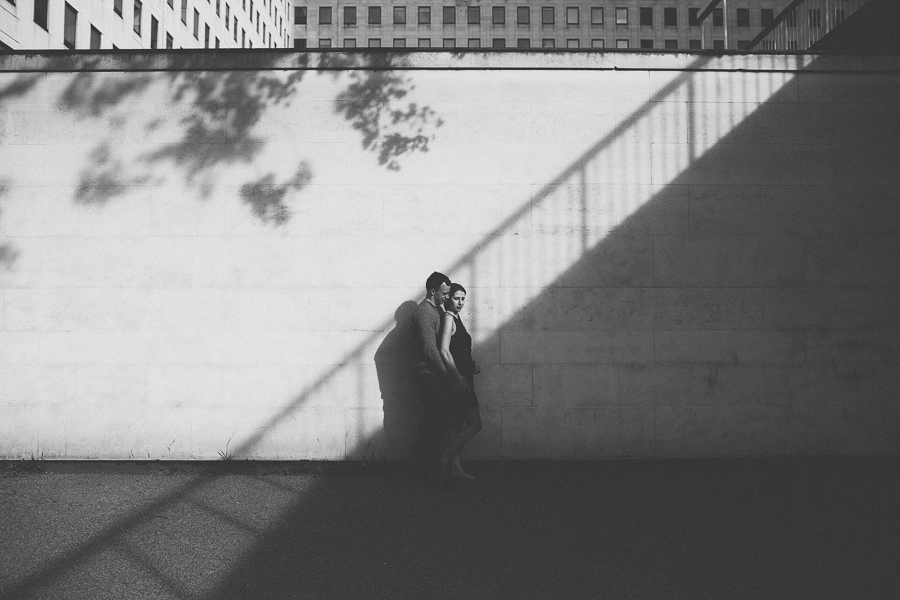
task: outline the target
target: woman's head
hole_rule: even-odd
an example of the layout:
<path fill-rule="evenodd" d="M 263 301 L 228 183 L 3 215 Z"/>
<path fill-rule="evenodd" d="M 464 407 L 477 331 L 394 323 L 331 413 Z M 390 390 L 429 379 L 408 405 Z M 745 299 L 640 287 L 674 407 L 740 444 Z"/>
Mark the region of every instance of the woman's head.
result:
<path fill-rule="evenodd" d="M 466 296 L 466 291 L 464 287 L 458 283 L 451 283 L 449 292 L 445 304 L 445 308 L 449 311 L 457 313 L 461 310 L 464 305 Z"/>

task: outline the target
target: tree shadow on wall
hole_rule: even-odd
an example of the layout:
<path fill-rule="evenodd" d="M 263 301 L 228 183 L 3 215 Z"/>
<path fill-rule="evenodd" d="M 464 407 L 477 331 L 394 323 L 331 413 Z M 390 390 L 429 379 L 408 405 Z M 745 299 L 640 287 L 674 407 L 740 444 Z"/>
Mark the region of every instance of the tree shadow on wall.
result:
<path fill-rule="evenodd" d="M 161 174 L 174 170 L 186 185 L 197 186 L 202 198 L 208 198 L 221 170 L 254 163 L 266 149 L 266 140 L 257 127 L 267 109 L 288 106 L 297 98 L 302 82 L 312 74 L 336 78 L 349 71 L 348 84 L 334 100 L 333 110 L 362 135 L 362 147 L 375 154 L 380 165 L 392 170 L 400 169 L 399 159 L 404 154 L 427 151 L 442 120 L 429 108 L 404 100 L 413 87 L 410 78 L 391 70 L 393 59 L 390 55 L 265 55 L 254 60 L 252 67 L 224 71 L 214 55 L 202 53 L 168 56 L 166 64 L 153 63 L 155 57 L 128 57 L 121 65 L 128 73 L 109 72 L 109 55 L 51 57 L 38 75 L 26 73 L 0 89 L 0 100 L 24 96 L 40 82 L 43 73 L 50 71 L 74 72 L 60 92 L 57 107 L 75 116 L 85 127 L 107 127 L 89 154 L 90 164 L 81 171 L 74 196 L 76 203 L 103 205 L 126 193 L 130 186 L 164 184 Z M 289 199 L 311 181 L 313 174 L 308 161 L 300 159 L 287 176 L 271 171 L 243 184 L 239 196 L 257 218 L 275 227 L 290 219 Z M 121 140 L 157 137 L 162 140 L 149 151 L 130 149 Z M 161 106 L 135 130 L 135 123 L 147 107 L 147 97 Z"/>

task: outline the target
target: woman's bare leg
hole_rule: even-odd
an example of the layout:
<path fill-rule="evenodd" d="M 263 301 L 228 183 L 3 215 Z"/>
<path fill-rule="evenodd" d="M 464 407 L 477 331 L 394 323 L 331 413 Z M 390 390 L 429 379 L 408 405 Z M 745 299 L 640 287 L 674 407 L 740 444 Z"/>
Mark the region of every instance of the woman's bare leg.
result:
<path fill-rule="evenodd" d="M 451 464 L 451 474 L 455 477 L 472 480 L 476 478 L 467 472 L 463 469 L 459 455 L 458 454 L 453 457 Z"/>
<path fill-rule="evenodd" d="M 465 411 L 465 422 L 464 426 L 456 435 L 452 437 L 450 442 L 443 452 L 441 459 L 445 471 L 452 470 L 455 476 L 457 465 L 460 472 L 466 476 L 459 462 L 458 454 L 463 447 L 482 429 L 482 425 L 479 408 L 476 406 Z M 469 475 L 468 478 L 474 478 Z"/>

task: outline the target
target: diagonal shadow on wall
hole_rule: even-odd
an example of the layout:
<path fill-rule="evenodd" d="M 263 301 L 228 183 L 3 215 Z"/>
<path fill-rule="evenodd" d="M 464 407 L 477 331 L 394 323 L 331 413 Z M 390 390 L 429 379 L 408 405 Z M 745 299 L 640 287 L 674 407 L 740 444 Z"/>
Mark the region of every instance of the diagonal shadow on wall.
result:
<path fill-rule="evenodd" d="M 745 122 L 733 128 L 728 135 L 710 148 L 694 151 L 688 144 L 688 156 L 678 158 L 687 167 L 642 205 L 633 207 L 627 219 L 618 225 L 619 230 L 606 232 L 601 243 L 590 246 L 591 236 L 597 232 L 590 224 L 583 224 L 583 245 L 561 256 L 561 262 L 550 264 L 544 272 L 534 270 L 522 276 L 536 288 L 552 286 L 576 297 L 561 298 L 550 293 L 539 295 L 512 316 L 509 323 L 521 323 L 522 329 L 503 329 L 481 344 L 480 352 L 490 351 L 507 332 L 553 330 L 563 332 L 583 326 L 589 314 L 608 314 L 609 321 L 597 331 L 611 331 L 630 318 L 642 318 L 652 326 L 660 327 L 660 316 L 637 314 L 634 302 L 615 301 L 613 312 L 589 298 L 604 288 L 651 285 L 661 272 L 655 268 L 654 259 L 669 260 L 679 256 L 688 256 L 687 269 L 701 274 L 695 286 L 703 287 L 702 274 L 732 269 L 730 254 L 724 262 L 704 263 L 704 253 L 659 253 L 651 246 L 647 266 L 648 248 L 635 245 L 650 231 L 670 232 L 693 224 L 685 210 L 689 196 L 673 192 L 674 187 L 694 185 L 697 174 L 708 174 L 741 158 L 729 142 L 746 135 L 759 135 Z M 279 597 L 285 594 L 312 594 L 329 589 L 319 575 L 308 543 L 317 539 L 317 531 L 346 528 L 353 530 L 358 552 L 386 552 L 382 545 L 397 531 L 378 531 L 377 525 L 361 534 L 357 529 L 373 524 L 350 518 L 340 523 L 315 523 L 315 508 L 319 499 L 302 495 L 253 545 L 252 549 L 242 552 L 233 570 L 203 597 L 246 597 L 247 590 Z M 216 479 L 201 477 L 113 525 L 7 589 L 9 598 L 26 597 L 54 580 L 79 567 L 97 553 L 126 545 L 142 576 L 163 584 L 174 597 L 193 597 L 175 573 L 160 569 L 157 562 L 139 549 L 123 541 L 125 534 L 151 521 L 152 515 L 180 503 L 186 503 Z M 588 170 L 596 166 L 591 162 L 620 135 L 626 134 L 655 108 L 652 102 L 630 118 L 616 133 L 600 142 L 550 185 L 534 196 L 529 204 L 505 223 L 504 228 L 542 202 L 554 200 L 559 190 L 572 180 L 579 182 L 575 189 L 583 192 Z M 739 249 L 763 276 L 776 279 L 734 286 L 749 289 L 765 285 L 788 288 L 803 281 L 792 277 L 806 277 L 789 266 L 786 270 L 779 236 L 761 236 L 748 253 L 746 248 Z M 488 235 L 468 256 L 447 270 L 456 280 L 474 279 L 478 268 L 478 255 L 498 240 Z M 422 534 L 455 535 L 448 527 L 427 528 L 426 518 L 436 513 L 425 510 L 406 524 L 412 529 L 401 534 L 415 551 L 414 540 Z M 274 424 L 303 404 L 308 396 L 347 366 L 338 366 L 297 397 L 292 404 L 272 419 Z M 572 320 L 571 328 L 544 320 L 556 303 L 574 301 L 572 308 L 583 306 L 587 308 L 567 311 L 564 318 Z M 553 255 L 553 247 L 536 247 L 518 257 L 522 265 L 534 265 L 537 258 Z M 654 98 L 655 103 L 690 83 L 696 75 L 686 72 Z M 762 162 L 738 168 L 737 174 L 753 185 L 756 167 L 782 169 L 784 165 Z M 725 228 L 749 226 L 741 216 L 731 213 L 711 225 Z M 327 501 L 343 501 L 348 515 L 365 502 L 365 498 L 339 499 L 333 494 Z M 234 454 L 239 455 L 259 442 L 266 435 L 264 428 L 246 440 Z M 365 341 L 357 352 L 377 343 L 382 332 L 390 329 L 396 322 L 391 318 L 378 332 Z M 645 450 L 646 438 L 637 435 L 634 441 L 620 440 L 621 447 Z M 477 570 L 473 576 L 480 581 L 504 566 L 494 560 L 483 572 Z M 795 231 L 806 224 L 789 221 L 790 211 L 781 215 L 784 231 Z M 849 314 L 868 307 L 863 294 L 851 300 Z M 214 506 L 204 508 L 223 522 L 230 521 L 227 512 Z M 389 379 L 393 363 L 401 373 L 403 360 L 381 362 Z M 577 259 L 560 273 L 553 274 L 553 264 L 564 264 L 570 255 Z M 792 353 L 792 346 L 778 341 L 775 347 L 761 349 Z M 446 522 L 459 524 L 466 518 L 459 508 Z M 676 540 L 668 540 L 664 546 L 676 555 L 680 546 Z M 582 193 L 574 198 L 586 208 L 592 197 Z M 618 337 L 614 345 L 628 351 L 629 341 Z M 803 247 L 800 257 L 790 256 L 786 260 L 802 260 L 810 250 Z M 409 558 L 408 554 L 396 555 L 397 549 L 386 551 L 395 559 Z M 501 551 L 509 539 L 499 538 L 497 551 Z M 572 227 L 571 223 L 549 223 L 550 227 Z M 735 318 L 729 308 L 723 308 L 725 318 Z M 798 176 L 788 165 L 785 177 Z M 838 212 L 831 222 L 840 225 L 841 216 Z M 885 203 L 878 209 L 891 211 L 890 205 Z M 720 177 L 733 177 L 735 172 L 725 172 Z M 396 321 L 403 321 L 403 306 Z M 626 429 L 626 436 L 641 429 Z M 573 211 L 581 217 L 589 211 Z M 683 313 L 677 320 L 691 317 Z M 607 549 L 614 552 L 617 546 L 612 545 Z M 705 175 L 698 181 L 709 182 Z M 384 372 L 379 368 L 380 382 Z"/>

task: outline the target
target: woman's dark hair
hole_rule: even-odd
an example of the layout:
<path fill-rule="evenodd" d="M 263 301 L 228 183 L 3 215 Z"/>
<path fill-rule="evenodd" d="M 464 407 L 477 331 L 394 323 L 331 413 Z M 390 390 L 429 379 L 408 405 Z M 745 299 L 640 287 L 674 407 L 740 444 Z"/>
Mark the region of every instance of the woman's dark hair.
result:
<path fill-rule="evenodd" d="M 450 284 L 450 290 L 445 301 L 445 308 L 452 311 L 452 306 L 451 299 L 455 293 L 461 291 L 465 294 L 467 290 L 460 284 L 455 282 Z"/>
<path fill-rule="evenodd" d="M 465 288 L 460 284 L 455 282 L 450 284 L 450 289 L 447 297 L 452 297 L 456 292 L 461 291 L 464 293 L 467 293 Z"/>

